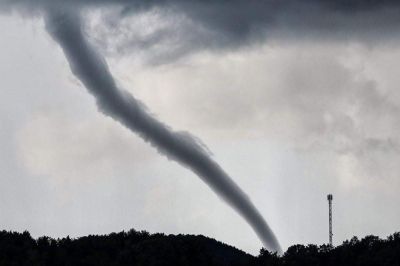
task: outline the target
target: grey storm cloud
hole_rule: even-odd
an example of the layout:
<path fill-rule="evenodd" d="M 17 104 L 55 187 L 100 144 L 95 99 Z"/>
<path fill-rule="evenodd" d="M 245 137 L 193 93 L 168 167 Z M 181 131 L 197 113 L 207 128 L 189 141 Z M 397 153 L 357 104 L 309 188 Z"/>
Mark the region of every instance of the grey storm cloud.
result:
<path fill-rule="evenodd" d="M 255 1 L 234 0 L 230 1 L 172 0 L 155 0 L 151 1 L 135 0 L 72 0 L 68 1 L 54 0 L 3 0 L 3 7 L 20 9 L 26 12 L 39 12 L 44 7 L 52 6 L 62 8 L 71 7 L 89 10 L 96 8 L 115 7 L 114 12 L 105 12 L 102 22 L 95 27 L 94 35 L 106 35 L 111 38 L 96 38 L 97 44 L 105 50 L 116 55 L 124 55 L 132 53 L 137 53 L 138 49 L 148 52 L 150 63 L 160 64 L 175 60 L 196 51 L 207 50 L 217 51 L 227 49 L 235 49 L 259 44 L 269 39 L 305 40 L 317 38 L 324 41 L 333 39 L 344 41 L 355 39 L 374 43 L 379 41 L 398 38 L 400 22 L 398 16 L 400 5 L 399 1 L 362 1 L 358 0 L 340 1 L 311 0 L 297 1 L 292 0 L 284 1 L 269 0 Z M 142 28 L 135 29 L 132 22 L 139 13 L 150 13 L 157 16 L 160 24 L 164 26 L 142 35 Z"/>

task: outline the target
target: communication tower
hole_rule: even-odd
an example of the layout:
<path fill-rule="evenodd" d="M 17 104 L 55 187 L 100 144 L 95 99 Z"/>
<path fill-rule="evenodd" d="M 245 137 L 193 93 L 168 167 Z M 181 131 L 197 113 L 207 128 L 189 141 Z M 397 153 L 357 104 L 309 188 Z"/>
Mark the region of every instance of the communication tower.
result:
<path fill-rule="evenodd" d="M 332 239 L 333 235 L 332 230 L 332 202 L 333 198 L 332 194 L 329 194 L 328 193 L 327 198 L 329 205 L 329 245 L 332 246 L 333 246 Z"/>

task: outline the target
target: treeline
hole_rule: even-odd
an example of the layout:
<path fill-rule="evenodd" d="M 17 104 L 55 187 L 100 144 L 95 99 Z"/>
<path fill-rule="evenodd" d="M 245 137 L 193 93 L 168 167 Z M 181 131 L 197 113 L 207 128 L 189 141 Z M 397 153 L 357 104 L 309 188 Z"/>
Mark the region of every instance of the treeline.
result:
<path fill-rule="evenodd" d="M 349 241 L 344 241 L 343 244 L 334 248 L 328 245 L 323 245 L 319 246 L 315 245 L 296 245 L 289 247 L 282 257 L 270 253 L 264 249 L 261 249 L 260 254 L 256 259 L 258 265 L 285 266 L 373 266 L 400 266 L 400 233 L 396 233 L 385 239 L 381 239 L 376 236 L 367 236 L 360 240 L 355 236 Z"/>
<path fill-rule="evenodd" d="M 23 233 L 0 231 L 0 265 L 13 266 L 21 265 L 25 266 L 87 266 L 91 265 L 95 266 L 154 265 L 216 265 L 247 265 L 254 257 L 240 250 L 217 241 L 203 236 L 151 234 L 145 231 L 136 231 L 132 229 L 128 232 L 112 233 L 108 235 L 91 235 L 74 239 L 68 237 L 60 239 L 54 239 L 47 237 L 41 237 L 35 240 L 27 231 Z"/>
<path fill-rule="evenodd" d="M 23 265 L 36 266 L 87 266 L 91 265 L 104 266 L 144 265 L 149 266 L 163 265 L 186 266 L 192 265 L 217 266 L 231 265 L 256 266 L 262 265 L 279 266 L 343 266 L 352 265 L 400 266 L 400 233 L 396 233 L 385 239 L 381 239 L 375 236 L 368 236 L 360 240 L 355 237 L 334 248 L 327 245 L 297 245 L 291 246 L 281 257 L 262 248 L 258 256 L 252 256 L 231 246 L 203 236 L 153 234 L 143 231 L 131 230 L 127 232 L 113 233 L 106 235 L 93 235 L 72 239 L 68 237 L 60 239 L 54 239 L 47 237 L 41 237 L 37 239 L 33 239 L 27 230 L 23 233 L 0 231 L 0 266 L 18 266 Z"/>

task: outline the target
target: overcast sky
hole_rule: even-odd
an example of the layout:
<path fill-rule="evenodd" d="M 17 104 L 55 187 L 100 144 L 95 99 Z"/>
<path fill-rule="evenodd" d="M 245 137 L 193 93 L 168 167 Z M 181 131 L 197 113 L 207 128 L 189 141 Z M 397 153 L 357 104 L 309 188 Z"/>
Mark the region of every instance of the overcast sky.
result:
<path fill-rule="evenodd" d="M 363 7 L 358 4 L 328 7 L 311 0 L 305 5 L 274 6 L 275 1 L 264 1 L 268 6 L 246 6 L 246 2 L 236 1 L 231 5 L 208 6 L 190 0 L 188 5 L 174 0 L 169 8 L 153 0 L 155 7 L 142 7 L 138 13 L 133 7 L 92 7 L 92 1 L 74 0 L 84 4 L 85 31 L 88 38 L 104 55 L 118 83 L 146 104 L 151 113 L 175 129 L 189 131 L 206 143 L 214 158 L 248 195 L 274 231 L 284 249 L 295 243 L 326 243 L 328 239 L 328 210 L 326 194 L 333 193 L 334 244 L 354 236 L 377 235 L 384 237 L 399 230 L 400 144 L 400 93 L 398 89 L 400 52 L 397 28 L 400 23 L 395 17 L 398 6 L 388 1 Z M 35 236 L 47 235 L 55 237 L 108 233 L 132 228 L 157 232 L 207 235 L 254 254 L 261 248 L 261 243 L 246 222 L 190 171 L 169 160 L 118 123 L 98 112 L 94 100 L 72 73 L 62 51 L 46 32 L 40 11 L 27 11 L 34 2 L 39 8 L 46 0 L 20 1 L 21 8 L 0 3 L 0 79 L 0 229 L 21 231 L 27 229 Z M 276 8 L 276 14 L 268 8 Z"/>

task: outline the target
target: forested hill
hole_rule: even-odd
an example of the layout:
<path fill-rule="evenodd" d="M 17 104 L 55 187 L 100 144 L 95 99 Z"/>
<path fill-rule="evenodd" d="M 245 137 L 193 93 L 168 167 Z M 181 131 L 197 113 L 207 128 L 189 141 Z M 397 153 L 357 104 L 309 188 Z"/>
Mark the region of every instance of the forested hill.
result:
<path fill-rule="evenodd" d="M 143 265 L 150 266 L 167 265 L 180 266 L 201 265 L 208 266 L 241 265 L 256 266 L 260 265 L 283 266 L 343 266 L 352 265 L 400 266 L 400 233 L 396 233 L 383 240 L 373 236 L 368 236 L 360 240 L 353 238 L 334 248 L 326 245 L 319 246 L 313 245 L 295 245 L 289 248 L 282 257 L 262 249 L 259 255 L 255 257 L 233 247 L 204 236 L 151 234 L 141 231 L 129 230 L 131 231 L 98 236 L 94 235 L 71 239 L 69 237 L 61 239 L 55 239 L 44 237 L 33 239 L 28 232 L 18 233 L 14 232 L 0 231 L 0 266 L 15 266 L 20 265 L 39 266 L 86 266 Z"/>
<path fill-rule="evenodd" d="M 129 230 L 131 231 L 98 236 L 92 235 L 75 239 L 65 238 L 56 240 L 48 237 L 42 237 L 34 240 L 27 231 L 21 233 L 0 231 L 0 266 L 6 265 L 49 266 L 63 265 L 68 266 L 93 265 L 97 266 L 108 265 L 144 265 L 148 266 L 155 265 L 221 265 L 248 265 L 254 257 L 240 250 L 204 236 L 151 234 L 141 231 Z"/>

